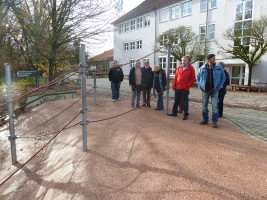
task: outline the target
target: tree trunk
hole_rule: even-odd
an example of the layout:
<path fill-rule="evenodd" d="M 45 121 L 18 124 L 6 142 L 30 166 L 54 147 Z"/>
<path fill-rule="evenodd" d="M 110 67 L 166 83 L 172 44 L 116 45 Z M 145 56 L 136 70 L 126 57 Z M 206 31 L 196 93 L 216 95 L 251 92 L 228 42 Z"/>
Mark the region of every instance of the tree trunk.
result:
<path fill-rule="evenodd" d="M 250 66 L 252 65 L 247 66 L 249 67 L 248 81 L 248 86 L 251 86 L 252 70 L 253 66 L 254 65 Z"/>
<path fill-rule="evenodd" d="M 53 80 L 54 79 L 54 75 L 55 61 L 55 55 L 53 49 L 50 55 L 49 64 L 49 82 Z"/>

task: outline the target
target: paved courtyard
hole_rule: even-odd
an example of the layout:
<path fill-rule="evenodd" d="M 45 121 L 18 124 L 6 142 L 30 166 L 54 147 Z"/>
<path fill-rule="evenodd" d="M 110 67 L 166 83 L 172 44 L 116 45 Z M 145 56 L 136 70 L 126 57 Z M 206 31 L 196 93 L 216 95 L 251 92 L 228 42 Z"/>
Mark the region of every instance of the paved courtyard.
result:
<path fill-rule="evenodd" d="M 262 141 L 267 143 L 267 93 L 258 93 L 254 92 L 252 93 L 236 91 L 238 92 L 228 91 L 225 97 L 225 101 L 224 116 L 227 120 L 236 126 L 239 127 L 242 132 Z M 110 83 L 107 78 L 97 78 L 97 98 L 111 98 L 111 94 Z M 197 87 L 193 87 L 190 91 L 190 103 L 189 107 L 199 110 L 201 110 L 201 92 Z M 121 96 L 122 100 L 129 100 L 131 97 L 131 91 L 129 85 L 128 80 L 124 80 L 121 85 Z M 87 83 L 88 91 L 93 85 L 93 78 L 87 79 Z M 170 91 L 170 95 L 171 99 L 170 106 L 172 106 L 173 92 L 174 91 Z M 88 95 L 93 96 L 93 91 Z M 209 109 L 211 110 L 211 106 Z"/>

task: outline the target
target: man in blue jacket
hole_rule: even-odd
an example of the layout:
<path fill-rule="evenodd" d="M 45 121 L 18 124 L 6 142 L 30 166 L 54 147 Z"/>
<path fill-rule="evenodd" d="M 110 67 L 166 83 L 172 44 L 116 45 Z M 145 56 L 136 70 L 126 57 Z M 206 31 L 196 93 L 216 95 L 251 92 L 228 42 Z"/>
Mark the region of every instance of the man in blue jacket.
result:
<path fill-rule="evenodd" d="M 215 59 L 215 55 L 213 54 L 208 54 L 206 58 L 207 58 L 207 63 L 202 66 L 198 71 L 197 78 L 197 82 L 198 86 L 202 92 L 202 107 L 203 121 L 200 122 L 200 124 L 204 125 L 208 124 L 209 119 L 208 112 L 209 114 L 208 107 L 209 97 L 211 97 L 212 107 L 212 117 L 213 127 L 216 128 L 219 126 L 217 125 L 219 116 L 218 109 L 218 94 L 220 89 L 223 85 L 225 81 L 225 75 L 223 67 L 219 64 L 216 64 Z"/>

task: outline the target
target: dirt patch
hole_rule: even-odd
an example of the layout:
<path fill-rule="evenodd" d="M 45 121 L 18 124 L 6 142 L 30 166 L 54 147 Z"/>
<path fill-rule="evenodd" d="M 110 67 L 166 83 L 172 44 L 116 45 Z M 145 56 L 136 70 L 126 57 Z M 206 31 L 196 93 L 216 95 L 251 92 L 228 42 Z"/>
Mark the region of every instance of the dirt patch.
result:
<path fill-rule="evenodd" d="M 199 125 L 202 112 L 190 109 L 189 120 L 183 121 L 181 115 L 177 117 L 167 117 L 163 111 L 156 111 L 154 102 L 151 108 L 141 108 L 121 117 L 97 123 L 88 123 L 88 152 L 82 152 L 82 135 L 80 126 L 62 132 L 50 145 L 0 188 L 1 199 L 144 199 L 259 199 L 266 198 L 267 175 L 267 145 L 242 134 L 225 120 L 219 120 L 219 128 L 215 129 L 210 125 L 204 126 Z M 61 100 L 43 104 L 20 116 L 16 124 L 17 133 L 29 130 L 65 108 L 76 100 Z M 89 121 L 97 120 L 118 115 L 131 109 L 129 101 L 113 102 L 109 100 L 98 100 L 97 106 L 89 106 L 88 117 Z M 40 139 L 17 139 L 17 146 L 19 164 L 23 163 L 43 145 L 52 136 Z M 6 127 L 0 128 L 1 154 L 0 180 L 1 181 L 20 165 L 10 166 L 9 144 L 6 138 L 8 134 Z M 59 129 L 65 125 L 75 114 L 80 109 L 80 105 L 76 104 L 66 113 L 36 131 L 28 134 L 32 136 Z M 88 99 L 88 105 L 93 105 L 93 101 Z M 72 123 L 79 122 L 80 118 Z"/>

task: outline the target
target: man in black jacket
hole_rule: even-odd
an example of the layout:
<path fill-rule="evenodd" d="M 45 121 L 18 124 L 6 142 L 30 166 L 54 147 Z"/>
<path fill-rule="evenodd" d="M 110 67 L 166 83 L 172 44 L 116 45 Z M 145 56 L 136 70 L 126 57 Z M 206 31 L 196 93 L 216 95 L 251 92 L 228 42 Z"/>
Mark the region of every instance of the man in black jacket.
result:
<path fill-rule="evenodd" d="M 226 79 L 224 83 L 222 88 L 219 91 L 218 100 L 218 104 L 219 118 L 222 118 L 223 114 L 223 105 L 224 97 L 226 93 L 226 89 L 227 85 L 231 84 L 230 83 L 230 80 L 229 73 L 224 69 Z M 225 68 L 225 64 L 223 62 L 219 62 L 219 64 L 223 66 L 223 68 Z"/>
<path fill-rule="evenodd" d="M 142 72 L 143 88 L 143 92 L 142 90 L 143 96 L 143 106 L 151 107 L 150 102 L 151 93 L 151 89 L 153 85 L 153 74 L 152 69 L 149 65 L 149 61 L 145 61 L 144 66 L 142 69 L 143 73 Z"/>
<path fill-rule="evenodd" d="M 115 59 L 113 62 L 113 66 L 109 71 L 108 76 L 109 74 L 109 81 L 111 82 L 112 98 L 113 102 L 116 102 L 114 101 L 118 100 L 120 101 L 119 91 L 120 89 L 120 85 L 123 80 L 124 77 L 122 69 L 118 64 L 117 66 L 117 62 Z"/>

